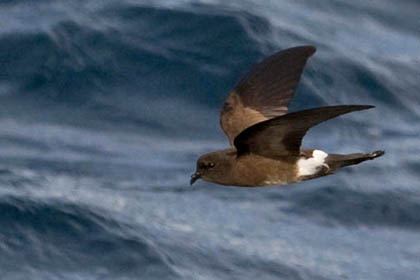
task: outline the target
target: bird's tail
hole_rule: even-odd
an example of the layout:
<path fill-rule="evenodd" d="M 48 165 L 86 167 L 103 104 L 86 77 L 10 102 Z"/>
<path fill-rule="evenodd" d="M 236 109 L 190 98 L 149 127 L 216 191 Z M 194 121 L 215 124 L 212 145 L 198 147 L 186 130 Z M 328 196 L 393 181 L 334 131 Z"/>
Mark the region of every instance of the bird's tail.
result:
<path fill-rule="evenodd" d="M 329 170 L 328 173 L 332 173 L 337 170 L 341 168 L 346 166 L 358 164 L 364 161 L 368 160 L 372 160 L 385 154 L 385 152 L 381 150 L 377 151 L 365 154 L 361 153 L 356 153 L 344 155 L 334 154 L 329 154 L 327 158 L 325 163 L 329 166 Z"/>

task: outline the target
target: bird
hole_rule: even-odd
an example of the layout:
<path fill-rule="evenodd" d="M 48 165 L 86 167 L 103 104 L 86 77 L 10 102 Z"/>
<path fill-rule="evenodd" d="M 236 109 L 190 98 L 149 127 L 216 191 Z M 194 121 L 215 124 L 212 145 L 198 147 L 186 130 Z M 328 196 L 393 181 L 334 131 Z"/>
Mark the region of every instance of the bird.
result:
<path fill-rule="evenodd" d="M 315 46 L 299 46 L 276 52 L 255 65 L 244 75 L 230 92 L 220 112 L 220 125 L 229 140 L 231 147 L 226 149 L 210 152 L 203 155 L 197 160 L 196 171 L 191 177 L 190 184 L 194 184 L 199 179 L 220 185 L 244 187 L 256 187 L 291 184 L 332 174 L 343 167 L 353 165 L 382 156 L 385 152 L 381 150 L 368 153 L 336 154 L 330 154 L 319 149 L 306 149 L 301 147 L 303 137 L 310 128 L 320 123 L 347 113 L 375 108 L 371 105 L 340 105 L 315 108 L 288 113 L 288 105 L 294 95 L 302 73 L 307 61 L 316 51 Z"/>

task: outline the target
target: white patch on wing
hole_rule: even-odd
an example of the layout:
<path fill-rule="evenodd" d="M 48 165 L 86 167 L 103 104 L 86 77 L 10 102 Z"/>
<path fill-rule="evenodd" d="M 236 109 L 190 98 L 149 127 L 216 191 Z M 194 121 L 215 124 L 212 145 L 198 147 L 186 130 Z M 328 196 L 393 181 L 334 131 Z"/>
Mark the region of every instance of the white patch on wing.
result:
<path fill-rule="evenodd" d="M 314 150 L 311 158 L 303 158 L 299 159 L 297 163 L 298 171 L 298 177 L 303 176 L 313 175 L 315 174 L 324 166 L 328 167 L 329 166 L 325 164 L 325 158 L 329 155 L 323 151 L 319 150 Z"/>

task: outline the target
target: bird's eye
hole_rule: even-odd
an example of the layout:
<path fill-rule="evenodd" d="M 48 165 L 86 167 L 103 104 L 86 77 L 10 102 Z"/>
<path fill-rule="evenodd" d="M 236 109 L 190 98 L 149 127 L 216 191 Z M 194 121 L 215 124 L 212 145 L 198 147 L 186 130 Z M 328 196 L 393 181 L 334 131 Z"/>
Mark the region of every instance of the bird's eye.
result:
<path fill-rule="evenodd" d="M 201 162 L 198 164 L 198 168 L 201 169 L 207 169 L 212 168 L 216 165 L 212 162 L 207 162 L 209 163 Z"/>

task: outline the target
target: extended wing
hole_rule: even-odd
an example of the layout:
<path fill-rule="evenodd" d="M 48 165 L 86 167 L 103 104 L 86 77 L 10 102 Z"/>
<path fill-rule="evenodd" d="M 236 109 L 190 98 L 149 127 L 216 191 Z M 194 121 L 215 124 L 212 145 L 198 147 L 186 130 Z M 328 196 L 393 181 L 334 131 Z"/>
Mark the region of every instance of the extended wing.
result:
<path fill-rule="evenodd" d="M 234 140 L 234 144 L 237 149 L 238 156 L 249 153 L 252 153 L 268 157 L 277 157 L 299 155 L 302 138 L 310 128 L 322 122 L 350 112 L 374 108 L 374 106 L 366 105 L 343 105 L 341 106 L 331 106 L 312 109 L 291 113 L 258 123 L 246 129 L 237 136 Z"/>
<path fill-rule="evenodd" d="M 302 46 L 284 50 L 276 53 L 270 56 L 252 68 L 240 81 L 229 95 L 222 109 L 220 118 L 221 126 L 232 144 L 235 137 L 245 129 L 257 123 L 286 114 L 288 104 L 293 97 L 302 72 L 307 60 L 316 50 L 314 46 Z"/>

